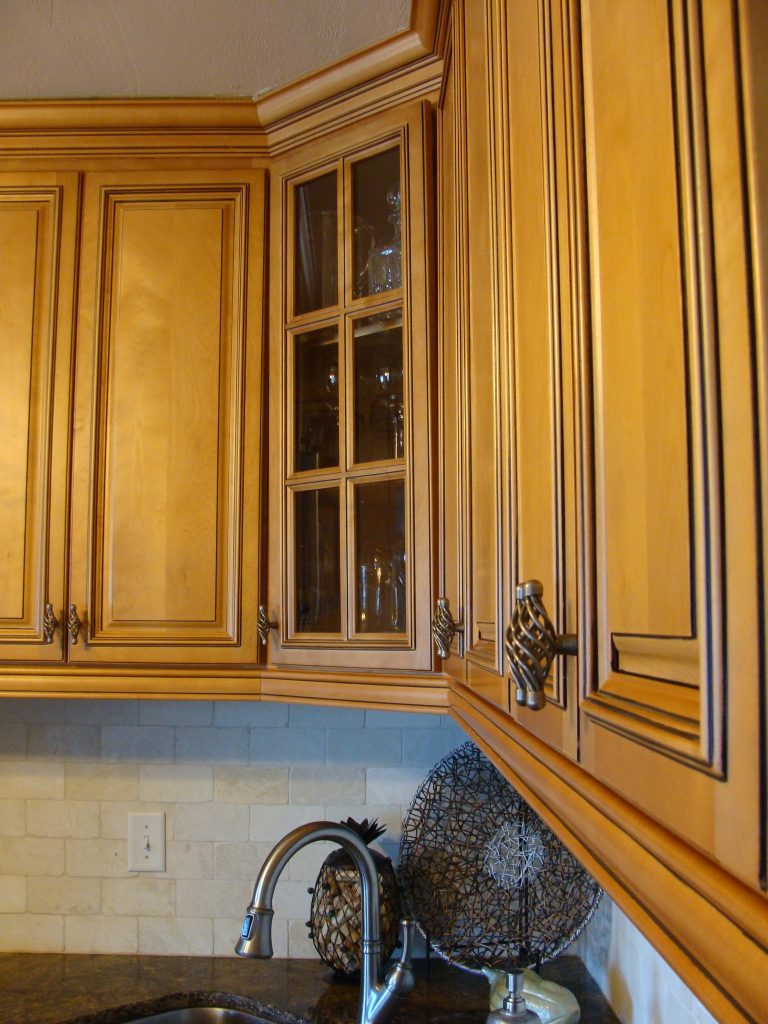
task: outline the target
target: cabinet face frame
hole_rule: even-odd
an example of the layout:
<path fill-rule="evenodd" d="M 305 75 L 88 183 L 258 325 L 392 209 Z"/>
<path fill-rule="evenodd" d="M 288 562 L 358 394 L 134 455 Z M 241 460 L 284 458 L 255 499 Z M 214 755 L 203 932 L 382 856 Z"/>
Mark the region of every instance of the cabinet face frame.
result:
<path fill-rule="evenodd" d="M 269 523 L 275 534 L 270 544 L 268 598 L 269 617 L 278 621 L 278 630 L 270 635 L 268 661 L 278 666 L 307 665 L 325 668 L 431 669 L 430 604 L 432 588 L 431 491 L 429 402 L 431 363 L 429 240 L 426 212 L 429 201 L 428 158 L 425 149 L 429 136 L 428 107 L 419 103 L 390 110 L 353 128 L 326 137 L 274 163 L 271 204 L 270 339 L 270 416 Z M 384 479 L 403 480 L 405 491 L 405 552 L 410 581 L 406 585 L 406 625 L 404 633 L 355 633 L 353 591 L 354 536 L 351 507 L 355 484 Z M 352 347 L 354 324 L 362 318 L 402 309 L 404 433 L 404 459 L 355 463 L 351 405 L 354 388 Z M 360 161 L 398 146 L 400 155 L 402 286 L 382 293 L 354 298 L 351 285 L 352 235 L 346 228 L 352 216 L 352 169 Z M 339 486 L 341 529 L 341 634 L 302 633 L 296 629 L 296 562 L 293 527 L 287 493 L 316 486 Z M 339 466 L 294 472 L 294 372 L 290 341 L 296 334 L 336 324 L 339 331 Z M 338 304 L 292 317 L 294 280 L 293 248 L 296 187 L 333 170 L 337 175 Z"/>
<path fill-rule="evenodd" d="M 19 286 L 28 294 L 7 295 L 4 311 L 14 336 L 2 339 L 9 362 L 6 387 L 26 377 L 23 393 L 7 395 L 3 410 L 5 458 L 18 456 L 15 469 L 10 463 L 4 471 L 8 514 L 17 525 L 3 532 L 6 540 L 13 545 L 17 571 L 16 580 L 8 579 L 8 587 L 16 586 L 17 613 L 0 619 L 0 655 L 3 661 L 61 662 L 65 653 L 69 441 L 71 410 L 71 369 L 79 181 L 77 173 L 0 173 L 0 216 L 15 220 L 14 244 L 18 253 L 26 258 L 31 277 L 25 281 L 13 276 L 7 263 L 4 270 L 4 287 Z M 58 623 L 50 642 L 45 642 L 44 615 L 48 603 Z M 10 447 L 14 438 L 24 445 L 24 451 Z"/>
<path fill-rule="evenodd" d="M 123 662 L 256 664 L 256 627 L 260 533 L 261 311 L 264 235 L 264 171 L 194 171 L 92 173 L 86 177 L 79 321 L 73 476 L 71 598 L 86 626 L 79 644 L 70 646 L 69 660 L 85 664 Z M 152 530 L 181 530 L 178 568 L 168 586 L 168 600 L 175 600 L 181 612 L 142 616 L 130 591 L 121 600 L 133 613 L 121 612 L 118 603 L 125 574 L 114 575 L 115 552 L 122 546 L 124 563 L 133 540 L 120 528 L 115 486 L 128 487 L 127 498 L 142 508 L 141 476 L 120 461 L 123 453 L 115 446 L 116 414 L 126 415 L 133 381 L 147 389 L 153 386 L 140 360 L 142 344 L 158 345 L 160 337 L 169 339 L 168 371 L 180 380 L 173 397 L 185 405 L 178 424 L 196 425 L 196 389 L 206 373 L 220 406 L 214 415 L 215 450 L 201 451 L 215 477 L 214 494 L 206 493 L 209 523 L 194 523 L 195 509 L 187 526 L 169 521 L 144 522 L 145 538 L 151 542 Z M 168 281 L 155 285 L 150 251 L 158 217 L 170 217 L 177 232 L 203 233 L 200 247 L 178 255 L 192 264 L 200 260 L 200 289 L 207 286 L 207 321 L 184 326 L 184 295 L 197 286 L 181 279 L 175 266 L 170 266 Z M 206 553 L 206 592 L 199 598 L 208 603 L 206 613 L 184 612 L 186 567 L 195 564 L 198 526 L 213 545 Z M 174 418 L 160 442 L 195 463 L 194 442 L 211 446 L 210 432 L 197 440 L 176 430 Z M 138 274 L 152 320 L 142 321 L 143 312 L 119 303 L 135 302 L 136 295 L 121 296 L 121 273 Z M 184 357 L 186 342 L 217 347 L 218 368 Z M 152 440 L 146 426 L 137 439 L 136 458 L 151 458 Z M 134 248 L 123 249 L 122 226 L 134 220 Z M 161 424 L 161 396 L 155 395 L 148 410 Z M 188 487 L 168 464 L 168 486 Z M 137 359 L 135 373 L 115 375 Z"/>

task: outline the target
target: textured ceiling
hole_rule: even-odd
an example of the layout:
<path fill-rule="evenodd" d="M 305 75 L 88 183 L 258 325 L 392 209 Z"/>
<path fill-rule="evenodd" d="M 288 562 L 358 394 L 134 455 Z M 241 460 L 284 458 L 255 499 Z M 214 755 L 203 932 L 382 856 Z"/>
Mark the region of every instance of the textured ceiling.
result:
<path fill-rule="evenodd" d="M 285 84 L 408 28 L 412 0 L 0 0 L 0 99 L 183 97 L 252 97 Z"/>

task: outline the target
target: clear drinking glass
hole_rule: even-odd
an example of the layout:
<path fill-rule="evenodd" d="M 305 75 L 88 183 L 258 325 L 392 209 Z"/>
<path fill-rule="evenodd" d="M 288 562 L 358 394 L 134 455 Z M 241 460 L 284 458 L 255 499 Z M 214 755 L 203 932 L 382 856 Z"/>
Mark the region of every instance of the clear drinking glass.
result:
<path fill-rule="evenodd" d="M 353 165 L 353 279 L 352 294 L 355 299 L 400 288 L 402 284 L 401 191 L 400 180 L 400 149 L 396 147 L 359 161 Z"/>
<path fill-rule="evenodd" d="M 404 484 L 402 478 L 355 485 L 354 499 L 356 538 L 355 578 L 356 582 L 355 625 L 358 633 L 398 633 L 406 630 L 406 574 Z"/>

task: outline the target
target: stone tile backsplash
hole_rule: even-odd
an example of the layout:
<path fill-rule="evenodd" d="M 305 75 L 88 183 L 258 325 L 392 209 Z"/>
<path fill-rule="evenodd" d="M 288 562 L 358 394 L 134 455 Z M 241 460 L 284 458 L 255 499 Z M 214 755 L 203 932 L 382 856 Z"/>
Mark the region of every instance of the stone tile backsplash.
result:
<path fill-rule="evenodd" d="M 389 829 L 377 846 L 396 857 L 402 816 L 428 768 L 467 737 L 447 716 L 239 701 L 43 700 L 7 699 L 0 704 L 0 951 L 231 954 L 258 869 L 274 842 L 299 823 L 322 818 L 378 817 Z M 306 929 L 310 900 L 307 892 L 331 846 L 315 843 L 292 860 L 278 884 L 274 938 L 276 956 L 316 956 Z M 166 812 L 166 871 L 160 875 L 127 871 L 127 813 L 138 810 Z"/>
<path fill-rule="evenodd" d="M 397 856 L 402 816 L 429 768 L 467 737 L 447 716 L 256 702 L 6 699 L 0 702 L 0 951 L 231 955 L 257 872 L 274 842 L 300 823 L 324 818 L 377 817 L 388 830 L 376 845 L 395 860 Z M 624 1024 L 714 1024 L 712 1018 L 620 911 L 605 897 L 592 923 L 569 951 L 581 955 Z M 311 899 L 307 892 L 331 846 L 316 843 L 293 857 L 277 886 L 273 940 L 276 956 L 316 957 L 306 926 Z M 127 872 L 127 813 L 138 810 L 166 812 L 166 872 L 158 874 Z"/>

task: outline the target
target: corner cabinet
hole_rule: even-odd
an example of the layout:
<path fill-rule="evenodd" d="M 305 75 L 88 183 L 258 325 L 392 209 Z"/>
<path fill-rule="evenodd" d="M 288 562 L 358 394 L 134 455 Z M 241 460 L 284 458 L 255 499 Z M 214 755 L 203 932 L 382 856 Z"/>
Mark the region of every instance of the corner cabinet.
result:
<path fill-rule="evenodd" d="M 13 557 L 0 576 L 4 604 L 3 660 L 66 660 L 71 664 L 255 664 L 257 657 L 256 629 L 260 530 L 264 172 L 207 170 L 92 172 L 83 174 L 82 215 L 77 225 L 78 175 L 70 175 L 62 186 L 46 180 L 2 192 L 2 230 L 13 233 L 14 273 L 4 275 L 11 344 L 11 372 L 3 375 L 4 415 L 14 420 L 6 432 L 15 442 L 5 448 L 11 492 L 3 498 L 4 531 Z M 74 358 L 71 354 L 74 266 L 79 244 L 78 306 Z"/>
<path fill-rule="evenodd" d="M 291 153 L 273 164 L 271 214 L 269 520 L 270 544 L 268 595 L 262 618 L 269 665 L 397 671 L 431 669 L 432 522 L 431 419 L 432 334 L 429 319 L 431 282 L 428 224 L 431 181 L 429 108 L 421 103 L 391 110 Z"/>
<path fill-rule="evenodd" d="M 508 427 L 508 441 L 488 457 L 510 495 L 498 504 L 504 646 L 542 670 L 541 710 L 518 706 L 507 661 L 505 687 L 476 686 L 457 643 L 444 665 L 453 678 L 452 709 L 463 722 L 723 1021 L 764 1019 L 766 995 L 758 982 L 768 940 L 765 724 L 765 464 L 764 263 L 765 181 L 759 166 L 765 75 L 753 61 L 768 26 L 760 5 L 722 0 L 490 0 L 481 6 L 455 0 L 444 22 L 446 73 L 438 118 L 439 226 L 442 297 L 443 430 L 450 452 L 461 451 L 468 418 L 454 415 L 450 395 L 470 394 L 475 345 L 484 346 L 472 310 L 473 280 L 483 266 L 472 239 L 492 241 L 490 294 L 503 349 L 496 362 L 503 375 L 499 422 Z M 543 657 L 544 615 L 537 612 L 515 632 L 517 587 L 533 579 L 543 583 L 543 604 L 559 654 Z M 455 536 L 471 539 L 476 530 L 474 505 L 452 511 L 456 473 L 443 475 L 442 503 Z M 460 575 L 462 547 L 454 541 L 445 546 L 444 578 Z M 483 145 L 488 169 L 477 175 L 472 152 Z M 485 223 L 470 215 L 473 206 L 486 209 Z"/>

